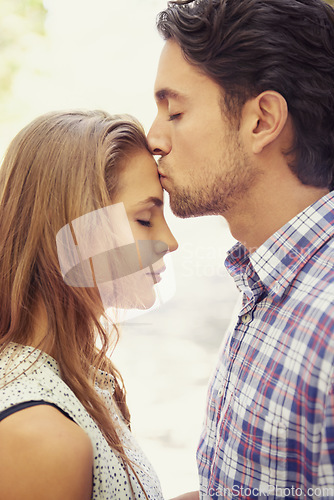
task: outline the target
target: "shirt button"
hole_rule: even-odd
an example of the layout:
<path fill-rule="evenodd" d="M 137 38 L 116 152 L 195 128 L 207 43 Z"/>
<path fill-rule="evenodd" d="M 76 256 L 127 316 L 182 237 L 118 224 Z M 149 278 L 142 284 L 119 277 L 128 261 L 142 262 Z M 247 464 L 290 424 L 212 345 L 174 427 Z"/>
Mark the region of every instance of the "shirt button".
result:
<path fill-rule="evenodd" d="M 247 324 L 251 321 L 252 317 L 253 316 L 249 313 L 244 314 L 241 318 L 241 320 L 243 324 Z"/>
<path fill-rule="evenodd" d="M 223 388 L 219 388 L 221 389 L 218 391 L 218 397 L 221 397 L 222 396 L 224 392 Z"/>

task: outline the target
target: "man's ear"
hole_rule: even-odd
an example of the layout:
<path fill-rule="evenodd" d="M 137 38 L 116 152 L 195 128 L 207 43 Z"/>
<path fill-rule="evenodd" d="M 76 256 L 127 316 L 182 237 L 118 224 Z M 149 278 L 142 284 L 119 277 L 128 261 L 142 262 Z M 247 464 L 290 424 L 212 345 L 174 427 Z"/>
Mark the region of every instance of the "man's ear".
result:
<path fill-rule="evenodd" d="M 258 154 L 262 152 L 265 147 L 277 139 L 285 126 L 288 118 L 288 107 L 285 98 L 279 93 L 275 91 L 265 91 L 256 97 L 246 102 L 244 109 L 244 116 L 248 137 L 251 142 L 251 146 L 253 154 Z"/>

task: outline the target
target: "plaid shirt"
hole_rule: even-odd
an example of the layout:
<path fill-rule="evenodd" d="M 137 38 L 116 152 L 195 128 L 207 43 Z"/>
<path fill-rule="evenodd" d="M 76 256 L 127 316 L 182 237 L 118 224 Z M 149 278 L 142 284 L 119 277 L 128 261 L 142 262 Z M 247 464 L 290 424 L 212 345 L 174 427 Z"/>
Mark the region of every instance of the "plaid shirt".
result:
<path fill-rule="evenodd" d="M 299 214 L 251 254 L 238 242 L 229 253 L 225 264 L 241 293 L 239 308 L 227 332 L 218 363 L 209 387 L 206 418 L 197 454 L 201 498 L 260 498 L 264 499 L 299 498 L 334 499 L 334 229 L 334 190 Z"/>

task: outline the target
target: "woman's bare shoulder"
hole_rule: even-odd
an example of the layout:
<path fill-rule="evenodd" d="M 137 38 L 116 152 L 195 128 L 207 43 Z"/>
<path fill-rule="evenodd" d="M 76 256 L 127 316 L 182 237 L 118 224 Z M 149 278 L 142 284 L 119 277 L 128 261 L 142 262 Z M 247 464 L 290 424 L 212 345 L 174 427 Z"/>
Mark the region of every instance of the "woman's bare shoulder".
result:
<path fill-rule="evenodd" d="M 91 499 L 92 484 L 93 450 L 91 442 L 86 433 L 76 424 L 55 408 L 48 405 L 38 405 L 20 411 L 9 416 L 0 422 L 0 497 L 9 500 L 41 500 L 47 498 L 51 500 L 87 500 Z"/>

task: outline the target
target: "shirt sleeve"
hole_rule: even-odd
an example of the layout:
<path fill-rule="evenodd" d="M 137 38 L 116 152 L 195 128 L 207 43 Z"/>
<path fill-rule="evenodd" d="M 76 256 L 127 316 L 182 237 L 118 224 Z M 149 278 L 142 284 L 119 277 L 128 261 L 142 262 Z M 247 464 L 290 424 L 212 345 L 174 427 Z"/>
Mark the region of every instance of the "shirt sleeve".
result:
<path fill-rule="evenodd" d="M 333 498 L 334 494 L 334 386 L 333 373 L 332 375 L 331 383 L 327 395 L 324 411 L 324 422 L 322 436 L 320 456 L 318 478 L 318 485 L 314 486 L 319 488 L 320 498 Z"/>

